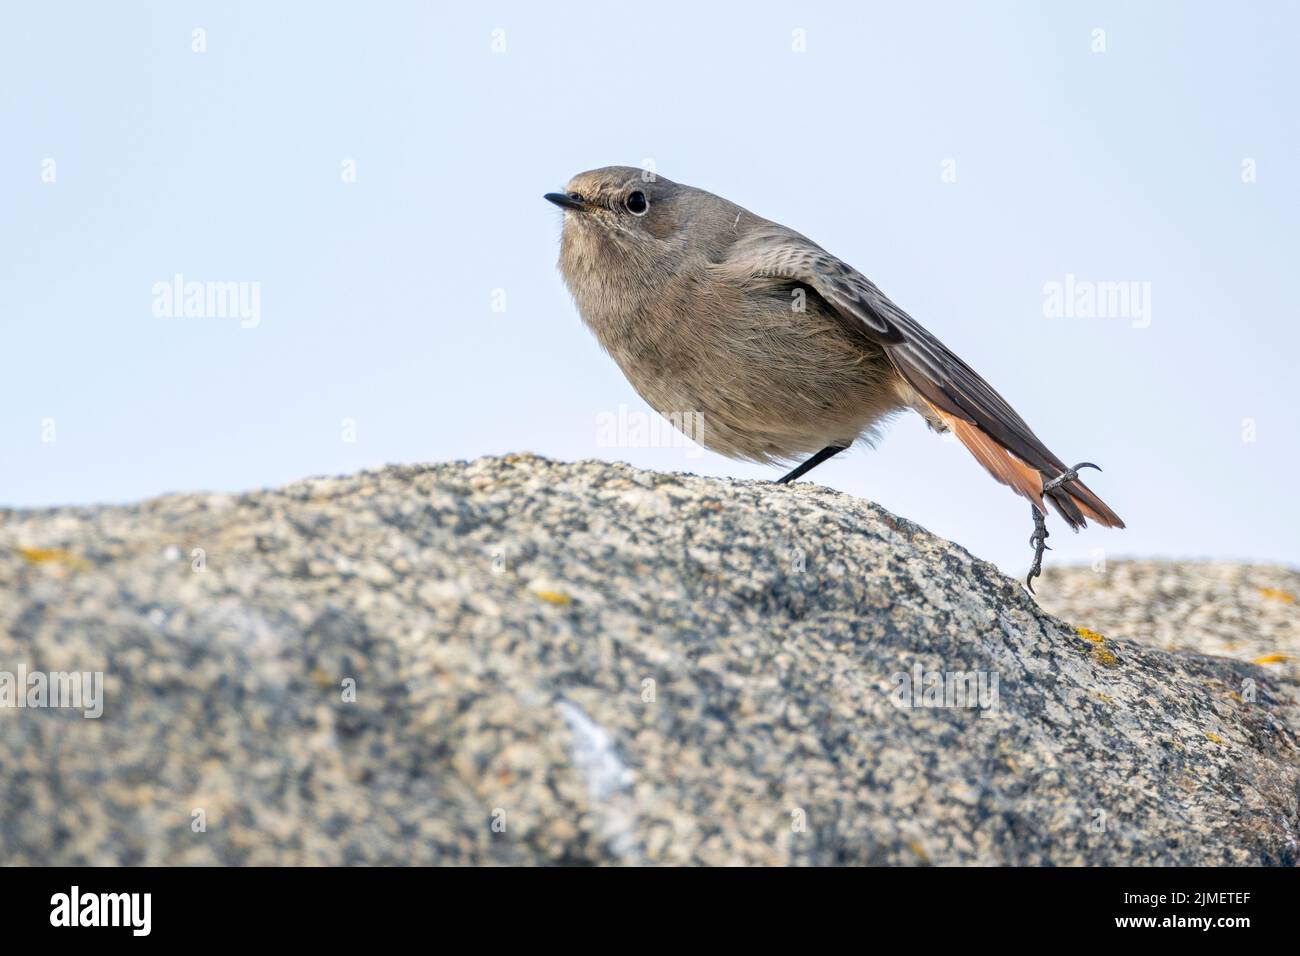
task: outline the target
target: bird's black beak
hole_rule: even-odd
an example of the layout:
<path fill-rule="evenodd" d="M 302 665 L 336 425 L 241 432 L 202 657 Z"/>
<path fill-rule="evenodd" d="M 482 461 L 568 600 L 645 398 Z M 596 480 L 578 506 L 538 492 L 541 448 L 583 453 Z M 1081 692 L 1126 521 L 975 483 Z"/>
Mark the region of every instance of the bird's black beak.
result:
<path fill-rule="evenodd" d="M 543 197 L 550 202 L 562 208 L 576 210 L 582 210 L 586 208 L 586 204 L 582 196 L 576 193 L 547 193 Z"/>

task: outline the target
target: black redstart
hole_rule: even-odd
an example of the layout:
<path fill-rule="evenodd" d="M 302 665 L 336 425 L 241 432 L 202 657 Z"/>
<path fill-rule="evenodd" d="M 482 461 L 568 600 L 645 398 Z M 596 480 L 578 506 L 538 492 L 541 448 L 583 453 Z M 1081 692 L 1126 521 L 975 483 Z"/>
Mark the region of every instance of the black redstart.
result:
<path fill-rule="evenodd" d="M 766 463 L 807 458 L 779 481 L 790 482 L 862 438 L 871 439 L 884 419 L 898 410 L 915 409 L 935 430 L 952 432 L 993 476 L 1032 501 L 1035 557 L 1026 584 L 1039 573 L 1046 537 L 1044 495 L 1075 531 L 1090 518 L 1105 526 L 1124 528 L 1123 521 L 1076 477 L 1087 462 L 1067 469 L 991 386 L 860 273 L 795 231 L 760 217 L 716 195 L 629 167 L 613 166 L 580 173 L 560 192 L 544 196 L 565 211 L 559 266 L 582 317 L 645 401 L 671 421 L 704 420 L 703 434 L 690 437 L 723 455 Z"/>

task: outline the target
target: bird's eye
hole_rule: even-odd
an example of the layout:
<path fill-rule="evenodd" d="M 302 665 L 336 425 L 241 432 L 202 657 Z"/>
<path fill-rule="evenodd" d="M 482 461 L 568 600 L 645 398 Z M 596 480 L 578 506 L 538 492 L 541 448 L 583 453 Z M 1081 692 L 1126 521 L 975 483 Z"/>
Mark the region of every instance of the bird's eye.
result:
<path fill-rule="evenodd" d="M 648 201 L 644 193 L 638 190 L 630 193 L 626 198 L 624 204 L 628 211 L 634 215 L 641 216 L 645 214 L 648 210 Z"/>

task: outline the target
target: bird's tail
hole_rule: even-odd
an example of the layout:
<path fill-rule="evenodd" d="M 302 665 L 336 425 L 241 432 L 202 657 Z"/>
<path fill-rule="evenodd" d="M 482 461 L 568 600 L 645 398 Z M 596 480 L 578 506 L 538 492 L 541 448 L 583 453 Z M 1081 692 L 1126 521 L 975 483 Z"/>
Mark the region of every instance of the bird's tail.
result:
<path fill-rule="evenodd" d="M 1030 465 L 1008 450 L 973 423 L 927 402 L 928 406 L 958 439 L 994 477 L 1031 501 L 1040 512 L 1045 514 L 1043 484 L 1066 470 L 1062 463 L 1056 474 L 1048 474 Z M 1089 518 L 1106 527 L 1123 528 L 1125 523 L 1081 481 L 1071 480 L 1050 490 L 1046 493 L 1053 506 L 1073 529 L 1084 527 Z M 1043 448 L 1053 462 L 1059 461 Z"/>

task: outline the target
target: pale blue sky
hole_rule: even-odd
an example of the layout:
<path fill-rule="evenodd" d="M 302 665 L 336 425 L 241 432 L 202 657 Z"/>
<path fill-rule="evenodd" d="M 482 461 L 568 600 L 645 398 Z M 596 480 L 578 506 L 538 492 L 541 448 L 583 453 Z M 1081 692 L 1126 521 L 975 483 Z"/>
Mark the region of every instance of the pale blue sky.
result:
<path fill-rule="evenodd" d="M 1295 297 L 1299 142 L 1296 3 L 872 3 L 440 4 L 75 3 L 0 6 L 0 275 L 4 371 L 0 402 L 0 504 L 123 502 L 169 491 L 247 489 L 392 462 L 426 462 L 526 450 L 564 459 L 603 458 L 702 474 L 776 478 L 780 471 L 671 448 L 602 447 L 598 415 L 646 408 L 581 324 L 555 269 L 561 213 L 540 198 L 580 169 L 652 160 L 662 175 L 714 191 L 801 231 L 861 270 L 993 383 L 1062 458 L 1103 464 L 1092 484 L 1131 526 L 1070 535 L 1054 520 L 1053 562 L 1129 555 L 1223 557 L 1300 563 L 1299 430 L 1292 400 L 1300 344 Z M 855 450 L 816 470 L 815 480 L 879 502 L 1019 574 L 1028 563 L 1029 508 L 913 417 L 894 422 L 877 451 Z M 195 280 L 260 282 L 260 320 L 156 317 L 151 288 L 178 273 Z M 1150 326 L 1129 318 L 1045 318 L 1043 285 L 1070 275 L 1086 280 L 1150 282 Z M 192 30 L 205 29 L 207 52 L 192 52 Z M 356 161 L 356 182 L 343 182 L 344 160 Z"/>

